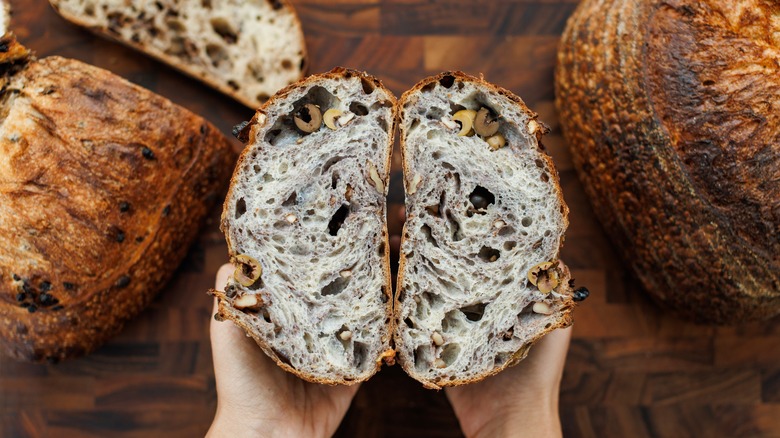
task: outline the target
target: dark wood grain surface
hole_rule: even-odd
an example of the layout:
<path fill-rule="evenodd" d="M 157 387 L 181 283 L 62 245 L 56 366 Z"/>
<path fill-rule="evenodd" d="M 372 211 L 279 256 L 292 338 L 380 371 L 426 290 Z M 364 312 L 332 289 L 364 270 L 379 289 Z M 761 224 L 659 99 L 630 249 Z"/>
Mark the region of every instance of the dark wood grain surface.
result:
<path fill-rule="evenodd" d="M 310 51 L 312 73 L 341 65 L 369 71 L 381 78 L 398 95 L 425 76 L 452 68 L 478 74 L 519 94 L 553 130 L 545 142 L 558 167 L 567 203 L 572 211 L 563 255 L 579 284 L 588 285 L 593 295 L 575 312 L 575 328 L 562 385 L 561 414 L 566 437 L 729 437 L 780 436 L 780 325 L 777 321 L 727 328 L 697 326 L 673 318 L 648 301 L 617 256 L 594 217 L 575 174 L 559 128 L 553 104 L 553 74 L 556 46 L 566 20 L 576 7 L 576 0 L 338 0 L 296 0 Z M 187 437 L 204 435 L 213 416 L 216 398 L 208 334 L 211 300 L 205 294 L 219 265 L 226 261 L 226 245 L 216 226 L 217 210 L 172 281 L 149 308 L 118 337 L 91 356 L 54 365 L 23 364 L 0 358 L 0 436 L 96 436 Z M 10 0 L 14 10 L 12 26 L 22 42 L 42 56 L 55 55 L 77 58 L 112 71 L 203 115 L 228 134 L 232 125 L 250 118 L 254 112 L 145 56 L 99 38 L 60 19 L 44 0 Z M 427 391 L 393 366 L 363 385 L 336 436 L 343 437 L 460 437 L 458 426 L 443 392 Z M 391 219 L 404 202 L 399 174 L 395 173 L 391 188 Z"/>

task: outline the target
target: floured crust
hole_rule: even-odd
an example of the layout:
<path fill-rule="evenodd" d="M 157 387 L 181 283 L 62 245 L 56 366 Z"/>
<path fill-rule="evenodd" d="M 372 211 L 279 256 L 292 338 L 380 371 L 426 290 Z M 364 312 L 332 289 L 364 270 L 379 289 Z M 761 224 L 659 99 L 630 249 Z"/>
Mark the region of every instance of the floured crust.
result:
<path fill-rule="evenodd" d="M 226 138 L 208 122 L 163 98 L 96 67 L 55 56 L 22 64 L 22 48 L 4 38 L 10 49 L 1 56 L 5 75 L 3 112 L 0 124 L 0 180 L 0 243 L 4 249 L 0 254 L 0 345 L 6 354 L 19 359 L 51 362 L 91 352 L 122 329 L 123 324 L 141 312 L 173 274 L 196 236 L 202 218 L 211 210 L 228 176 L 236 155 Z M 9 68 L 7 55 L 16 61 Z"/>
<path fill-rule="evenodd" d="M 546 334 L 556 329 L 570 326 L 573 322 L 572 315 L 574 303 L 571 297 L 572 290 L 568 268 L 561 261 L 561 288 L 557 291 L 564 297 L 554 318 L 547 327 L 537 332 L 519 348 L 502 364 L 479 375 L 465 378 L 450 375 L 448 379 L 431 380 L 416 371 L 412 363 L 399 354 L 398 359 L 404 369 L 409 375 L 422 383 L 426 388 L 437 389 L 447 386 L 456 386 L 476 382 L 516 364 L 525 358 L 531 346 Z M 516 104 L 518 110 L 527 114 L 537 125 L 534 135 L 541 150 L 541 137 L 550 130 L 535 119 L 537 115 L 529 110 L 518 96 L 507 90 L 486 82 L 483 78 L 478 78 L 457 71 L 443 73 L 425 79 L 403 94 L 399 101 L 399 120 L 404 118 L 405 107 L 420 94 L 423 89 L 441 81 L 445 78 L 452 78 L 455 83 L 462 81 L 472 83 L 505 97 Z M 408 262 L 406 254 L 402 248 L 400 256 L 398 286 L 394 300 L 395 311 L 394 316 L 396 327 L 394 338 L 396 345 L 396 350 L 400 353 L 405 347 L 399 329 L 402 325 L 402 306 L 399 298 L 404 291 L 406 266 Z M 419 181 L 413 182 L 414 175 L 408 157 L 405 126 L 399 122 L 401 152 L 403 157 L 405 191 L 409 194 L 412 185 L 418 185 Z M 545 162 L 550 174 L 550 184 L 554 185 L 558 200 L 563 209 L 563 230 L 568 224 L 566 217 L 568 210 L 563 200 L 559 184 L 559 178 L 551 158 L 543 152 L 540 156 Z M 401 248 L 410 237 L 409 216 L 404 227 Z M 558 252 L 553 259 L 558 257 Z"/>
<path fill-rule="evenodd" d="M 244 312 L 234 307 L 235 297 L 230 297 L 223 291 L 210 291 L 218 300 L 218 319 L 232 321 L 245 330 L 248 336 L 252 337 L 265 353 L 282 368 L 307 381 L 331 385 L 344 384 L 351 385 L 368 379 L 380 369 L 383 362 L 392 362 L 395 353 L 391 346 L 392 330 L 392 299 L 387 228 L 386 223 L 383 219 L 381 230 L 381 244 L 384 249 L 381 259 L 382 281 L 386 302 L 383 306 L 384 315 L 381 342 L 383 346 L 372 361 L 375 365 L 366 370 L 357 378 L 345 378 L 340 376 L 318 375 L 292 367 L 289 358 L 283 358 L 260 332 L 256 322 L 251 322 Z M 381 145 L 387 157 L 383 167 L 377 170 L 383 185 L 381 196 L 383 204 L 388 188 L 394 126 L 395 98 L 377 79 L 365 73 L 342 68 L 337 68 L 328 73 L 315 75 L 281 90 L 260 108 L 250 122 L 239 134 L 239 138 L 252 144 L 254 142 L 263 142 L 272 118 L 276 117 L 271 109 L 285 104 L 303 90 L 309 89 L 331 81 L 359 80 L 366 87 L 377 90 L 385 95 L 386 107 L 390 109 L 392 116 L 387 127 L 390 134 L 386 142 Z M 223 207 L 222 228 L 227 238 L 228 248 L 232 262 L 239 253 L 236 246 L 242 244 L 233 238 L 235 202 L 238 188 L 242 180 L 241 169 L 252 163 L 259 149 L 247 146 L 240 156 L 231 183 L 231 187 Z M 384 220 L 384 206 L 379 210 Z M 262 143 L 262 147 L 274 147 L 267 143 Z M 231 278 L 229 285 L 237 285 Z M 285 196 L 281 192 L 277 196 Z"/>

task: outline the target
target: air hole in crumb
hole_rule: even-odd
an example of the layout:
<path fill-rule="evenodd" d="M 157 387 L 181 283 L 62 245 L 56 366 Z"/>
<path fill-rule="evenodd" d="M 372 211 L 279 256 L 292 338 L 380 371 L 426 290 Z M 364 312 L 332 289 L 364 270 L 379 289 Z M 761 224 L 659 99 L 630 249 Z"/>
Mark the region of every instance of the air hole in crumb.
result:
<path fill-rule="evenodd" d="M 432 235 L 432 230 L 430 226 L 426 224 L 422 224 L 421 231 L 425 237 L 427 242 L 438 248 L 439 246 L 436 240 L 435 239 Z"/>
<path fill-rule="evenodd" d="M 321 292 L 321 296 L 327 296 L 336 295 L 342 293 L 346 288 L 351 278 L 349 277 L 345 278 L 338 275 L 333 281 L 324 287 Z"/>
<path fill-rule="evenodd" d="M 354 342 L 354 364 L 360 369 L 364 368 L 368 354 L 368 347 L 366 344 L 359 342 Z"/>
<path fill-rule="evenodd" d="M 282 68 L 286 70 L 289 70 L 293 68 L 293 62 L 288 59 L 284 59 L 281 63 Z"/>
<path fill-rule="evenodd" d="M 499 236 L 507 236 L 513 234 L 515 231 L 513 227 L 509 226 L 504 226 L 506 227 L 501 228 L 498 233 Z"/>
<path fill-rule="evenodd" d="M 261 102 L 263 102 L 267 101 L 270 97 L 268 94 L 264 93 L 261 93 L 257 95 L 256 99 Z"/>
<path fill-rule="evenodd" d="M 211 0 L 201 0 L 201 6 L 206 9 L 211 9 L 212 7 L 212 5 Z"/>
<path fill-rule="evenodd" d="M 334 172 L 331 176 L 331 187 L 332 191 L 334 188 L 335 190 L 338 185 L 339 177 L 340 179 L 338 172 Z"/>
<path fill-rule="evenodd" d="M 85 7 L 84 12 L 87 16 L 94 17 L 95 15 L 95 9 L 93 4 L 89 4 Z"/>
<path fill-rule="evenodd" d="M 404 319 L 404 323 L 410 328 L 414 328 L 415 327 L 413 321 L 408 317 Z"/>
<path fill-rule="evenodd" d="M 441 353 L 440 358 L 444 361 L 447 366 L 455 362 L 460 354 L 461 348 L 458 344 L 452 343 L 454 344 L 449 344 L 444 347 Z"/>
<path fill-rule="evenodd" d="M 421 122 L 420 121 L 419 119 L 414 119 L 411 124 L 409 128 L 409 132 L 416 130 L 419 126 Z"/>
<path fill-rule="evenodd" d="M 508 360 L 508 355 L 505 353 L 499 353 L 495 356 L 494 361 L 495 366 L 502 365 Z"/>
<path fill-rule="evenodd" d="M 500 251 L 496 250 L 496 249 L 484 246 L 479 251 L 478 255 L 483 261 L 488 262 L 493 262 L 500 258 Z"/>
<path fill-rule="evenodd" d="M 455 167 L 451 164 L 445 161 L 442 161 L 441 163 L 443 168 L 453 171 L 455 170 Z"/>
<path fill-rule="evenodd" d="M 234 44 L 237 40 L 237 33 L 232 27 L 231 23 L 226 19 L 221 17 L 211 18 L 210 23 L 215 33 L 216 33 L 224 40 L 229 44 Z"/>
<path fill-rule="evenodd" d="M 309 333 L 304 333 L 304 336 L 305 346 L 308 353 L 313 353 L 314 347 L 313 339 Z"/>
<path fill-rule="evenodd" d="M 365 94 L 372 94 L 375 89 L 376 88 L 374 83 L 373 83 L 369 80 L 365 78 L 361 78 L 361 82 L 362 88 Z"/>
<path fill-rule="evenodd" d="M 543 161 L 539 159 L 536 159 L 535 162 L 536 166 L 540 168 L 543 168 L 544 166 Z"/>
<path fill-rule="evenodd" d="M 293 205 L 296 203 L 297 199 L 297 192 L 293 191 L 291 195 L 282 203 L 282 206 L 288 207 Z"/>
<path fill-rule="evenodd" d="M 206 48 L 206 52 L 212 63 L 213 67 L 219 67 L 219 66 L 230 62 L 228 53 L 225 48 L 219 45 L 213 44 L 207 44 Z M 235 89 L 235 87 L 231 87 Z"/>
<path fill-rule="evenodd" d="M 246 203 L 244 198 L 240 198 L 237 202 L 236 205 L 235 214 L 235 218 L 237 219 L 239 218 L 246 213 Z"/>
<path fill-rule="evenodd" d="M 485 309 L 487 304 L 483 303 L 478 303 L 472 305 L 463 307 L 459 309 L 466 317 L 470 321 L 476 322 L 481 320 L 484 314 Z"/>
<path fill-rule="evenodd" d="M 364 105 L 360 103 L 356 102 L 352 102 L 349 106 L 350 111 L 358 116 L 364 116 L 368 114 L 369 112 L 368 108 Z"/>
<path fill-rule="evenodd" d="M 343 225 L 349 213 L 349 209 L 347 205 L 342 205 L 335 213 L 332 217 L 328 225 L 329 234 L 332 236 L 336 236 Z"/>
<path fill-rule="evenodd" d="M 505 279 L 501 282 L 501 285 L 507 285 L 513 282 L 514 280 L 514 278 L 513 277 L 509 277 Z"/>
<path fill-rule="evenodd" d="M 455 102 L 451 102 L 449 103 L 450 109 L 450 114 L 453 115 L 459 111 L 467 109 L 466 108 L 466 107 L 462 105 L 454 103 Z"/>
<path fill-rule="evenodd" d="M 521 221 L 522 226 L 527 227 L 529 227 L 533 222 L 532 218 L 528 217 L 524 217 Z"/>
<path fill-rule="evenodd" d="M 543 182 L 547 182 L 549 181 L 549 177 L 547 173 L 542 173 L 540 177 L 540 178 Z"/>
<path fill-rule="evenodd" d="M 504 241 L 503 247 L 506 251 L 510 251 L 516 247 L 517 246 L 517 242 L 513 241 L 506 241 L 505 243 Z"/>
<path fill-rule="evenodd" d="M 544 232 L 544 236 L 546 237 L 548 237 L 552 234 L 551 230 L 547 230 Z"/>
<path fill-rule="evenodd" d="M 253 169 L 256 175 L 257 174 L 261 171 L 261 170 L 260 166 L 256 164 L 253 165 Z"/>
<path fill-rule="evenodd" d="M 335 156 L 326 161 L 322 168 L 321 174 L 325 174 L 331 167 L 341 161 L 345 157 L 339 156 Z"/>
<path fill-rule="evenodd" d="M 474 208 L 479 211 L 480 210 L 484 210 L 491 204 L 495 203 L 495 197 L 490 191 L 485 188 L 481 186 L 476 186 L 474 190 L 469 194 L 469 200 Z"/>
<path fill-rule="evenodd" d="M 454 83 L 455 79 L 455 77 L 451 75 L 444 75 L 439 81 L 440 84 L 446 88 L 451 88 Z"/>
<path fill-rule="evenodd" d="M 434 82 L 430 82 L 421 88 L 421 92 L 429 92 L 433 90 L 436 86 L 436 83 Z"/>
<path fill-rule="evenodd" d="M 378 253 L 380 257 L 383 257 L 385 254 L 385 248 L 386 250 L 385 244 L 384 242 L 380 242 L 380 243 L 378 246 Z"/>

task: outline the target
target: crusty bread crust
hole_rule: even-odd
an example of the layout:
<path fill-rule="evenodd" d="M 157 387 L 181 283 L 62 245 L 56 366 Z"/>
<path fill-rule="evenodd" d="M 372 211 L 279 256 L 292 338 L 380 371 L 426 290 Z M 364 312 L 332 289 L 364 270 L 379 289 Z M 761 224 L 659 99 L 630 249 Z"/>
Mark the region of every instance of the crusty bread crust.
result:
<path fill-rule="evenodd" d="M 153 46 L 123 38 L 118 32 L 113 32 L 109 26 L 95 26 L 83 17 L 69 13 L 66 9 L 59 7 L 60 0 L 49 0 L 52 7 L 64 18 L 73 23 L 86 28 L 97 35 L 130 47 L 171 66 L 191 77 L 202 82 L 231 97 L 250 108 L 256 108 L 264 102 L 256 96 L 252 96 L 234 88 L 236 84 L 232 87 L 224 80 L 208 73 L 197 65 L 185 62 L 182 58 L 164 53 Z M 294 17 L 296 35 L 294 37 L 299 43 L 302 52 L 300 65 L 295 65 L 291 68 L 298 69 L 298 75 L 296 79 L 303 78 L 308 68 L 308 56 L 302 26 L 299 18 L 293 6 L 286 0 L 270 0 L 277 10 L 283 10 Z M 247 53 L 246 57 L 253 57 L 253 53 Z"/>
<path fill-rule="evenodd" d="M 525 358 L 532 345 L 546 334 L 556 329 L 570 326 L 573 322 L 572 312 L 575 304 L 571 297 L 571 290 L 569 269 L 561 262 L 563 274 L 561 278 L 562 287 L 560 293 L 566 297 L 553 322 L 545 329 L 539 332 L 514 353 L 512 357 L 502 364 L 483 374 L 469 378 L 456 378 L 449 380 L 431 381 L 416 372 L 413 364 L 398 355 L 398 361 L 408 374 L 429 389 L 439 389 L 446 386 L 457 386 L 476 382 L 500 372 L 508 367 L 515 365 Z M 404 117 L 405 106 L 424 88 L 447 77 L 452 77 L 456 81 L 471 82 L 496 92 L 516 103 L 518 108 L 530 116 L 532 120 L 537 120 L 537 115 L 530 110 L 520 98 L 510 91 L 485 81 L 482 77 L 477 78 L 458 71 L 449 71 L 424 79 L 402 95 L 398 103 L 398 120 Z M 398 287 L 394 299 L 394 322 L 396 326 L 394 338 L 396 350 L 401 351 L 404 347 L 402 339 L 397 331 L 401 324 L 401 305 L 399 299 L 404 281 L 405 266 L 407 262 L 405 253 L 401 250 L 399 265 Z M 550 172 L 550 181 L 555 187 L 558 199 L 563 208 L 564 228 L 568 225 L 568 208 L 563 200 L 558 174 L 551 158 L 546 154 L 541 154 Z M 404 184 L 407 194 L 412 183 L 412 173 L 407 159 L 405 126 L 397 122 L 400 132 L 400 147 L 404 169 Z M 542 122 L 537 122 L 541 128 L 534 132 L 539 146 L 543 151 L 541 140 L 543 135 L 550 131 Z M 402 236 L 402 246 L 410 234 L 405 224 Z"/>
<path fill-rule="evenodd" d="M 731 324 L 771 318 L 780 313 L 780 115 L 777 109 L 780 84 L 780 42 L 777 19 L 780 8 L 778 1 L 683 0 L 671 2 L 649 1 L 588 1 L 583 1 L 569 20 L 559 47 L 555 86 L 562 129 L 572 153 L 573 163 L 597 217 L 643 286 L 655 300 L 684 317 L 700 322 Z"/>
<path fill-rule="evenodd" d="M 373 361 L 377 365 L 360 379 L 331 378 L 313 375 L 294 368 L 281 358 L 255 328 L 244 321 L 239 311 L 231 305 L 232 300 L 224 291 L 210 290 L 210 294 L 218 298 L 218 311 L 215 317 L 219 320 L 230 320 L 242 328 L 278 366 L 304 380 L 315 383 L 333 385 L 351 385 L 367 380 L 381 368 L 383 362 L 392 363 L 395 353 L 391 345 L 393 331 L 392 286 L 390 272 L 389 251 L 385 250 L 383 260 L 384 289 L 386 294 L 385 319 L 387 330 L 381 341 L 386 347 Z M 338 67 L 327 73 L 314 75 L 282 89 L 259 108 L 240 136 L 252 142 L 256 139 L 268 120 L 267 109 L 289 98 L 289 94 L 295 90 L 313 85 L 328 79 L 347 79 L 355 77 L 386 93 L 394 111 L 396 100 L 390 91 L 386 89 L 378 79 L 364 72 Z M 221 227 L 226 236 L 230 234 L 231 221 L 228 213 L 231 209 L 230 203 L 237 185 L 239 173 L 245 161 L 250 160 L 251 148 L 247 147 L 240 155 L 223 208 Z M 390 166 L 391 162 L 394 126 L 389 126 L 389 140 L 384 146 L 388 157 L 384 168 L 386 172 L 379 172 L 379 176 L 384 184 L 384 192 L 382 196 L 386 196 L 389 185 Z M 382 239 L 384 247 L 388 248 L 387 222 L 383 222 Z M 229 237 L 227 241 L 231 262 L 235 259 L 237 253 Z"/>
<path fill-rule="evenodd" d="M 119 331 L 124 323 L 138 314 L 170 278 L 196 236 L 199 225 L 221 193 L 236 155 L 227 139 L 210 123 L 169 101 L 99 68 L 55 56 L 25 64 L 16 56 L 17 72 L 7 76 L 3 94 L 3 117 L 0 123 L 0 176 L 0 247 L 0 345 L 6 354 L 18 359 L 55 361 L 91 352 Z M 7 56 L 19 55 L 16 44 L 8 44 L 8 36 L 2 41 L 12 49 L 0 55 L 0 62 L 7 68 Z"/>

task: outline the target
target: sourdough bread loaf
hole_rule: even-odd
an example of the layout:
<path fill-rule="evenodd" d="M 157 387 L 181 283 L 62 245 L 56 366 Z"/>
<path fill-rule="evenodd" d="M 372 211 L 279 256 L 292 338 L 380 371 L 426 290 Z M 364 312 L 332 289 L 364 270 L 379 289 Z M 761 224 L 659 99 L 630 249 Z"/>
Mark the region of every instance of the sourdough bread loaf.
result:
<path fill-rule="evenodd" d="M 49 0 L 53 7 L 67 20 L 88 28 L 101 35 L 118 41 L 154 57 L 206 83 L 252 108 L 256 108 L 278 90 L 300 78 L 305 70 L 306 52 L 301 25 L 292 6 L 284 0 Z"/>
<path fill-rule="evenodd" d="M 0 103 L 0 346 L 5 353 L 18 359 L 54 361 L 90 352 L 119 331 L 124 323 L 139 313 L 171 277 L 197 233 L 199 223 L 217 199 L 236 158 L 227 139 L 202 118 L 108 72 L 76 61 L 53 56 L 35 61 L 8 33 L 0 43 L 10 50 L 0 53 Z"/>
<path fill-rule="evenodd" d="M 685 317 L 701 322 L 730 323 L 769 318 L 780 313 L 780 19 L 780 3 L 773 1 L 683 0 L 671 2 L 650 0 L 606 1 L 584 0 L 569 21 L 559 50 L 556 83 L 557 101 L 562 127 L 572 152 L 574 163 L 599 220 L 641 282 L 654 299 Z"/>
<path fill-rule="evenodd" d="M 383 357 L 392 360 L 391 288 L 387 241 L 385 196 L 387 192 L 395 115 L 395 98 L 376 79 L 364 73 L 337 68 L 329 73 L 312 76 L 279 92 L 259 109 L 249 125 L 242 126 L 238 136 L 248 142 L 235 170 L 223 212 L 222 223 L 232 262 L 238 267 L 223 291 L 211 291 L 219 300 L 218 319 L 228 319 L 241 326 L 278 365 L 308 381 L 332 384 L 350 384 L 368 379 L 380 368 Z"/>
<path fill-rule="evenodd" d="M 552 330 L 572 324 L 573 295 L 568 268 L 558 258 L 567 224 L 567 212 L 553 162 L 543 151 L 540 140 L 546 129 L 518 97 L 506 90 L 459 72 L 451 72 L 424 79 L 399 100 L 401 150 L 403 157 L 407 217 L 401 247 L 398 289 L 395 299 L 395 344 L 399 361 L 408 374 L 430 388 L 458 385 L 480 380 L 522 360 L 534 342 Z"/>

